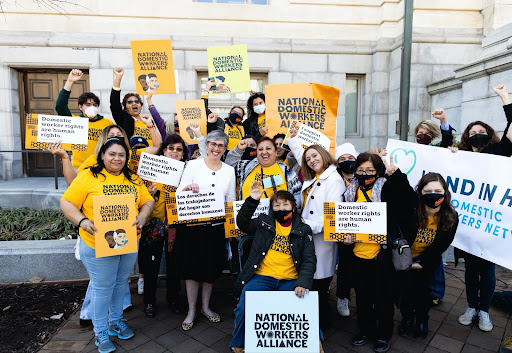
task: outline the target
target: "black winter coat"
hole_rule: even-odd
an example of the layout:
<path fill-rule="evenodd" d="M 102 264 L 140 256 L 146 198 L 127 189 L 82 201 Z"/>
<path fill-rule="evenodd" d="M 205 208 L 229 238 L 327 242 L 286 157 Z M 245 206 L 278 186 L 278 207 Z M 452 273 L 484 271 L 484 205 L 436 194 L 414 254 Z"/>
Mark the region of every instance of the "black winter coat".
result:
<path fill-rule="evenodd" d="M 249 256 L 242 270 L 238 276 L 234 286 L 234 291 L 235 297 L 239 297 L 245 284 L 249 281 L 256 269 L 262 261 L 273 243 L 276 232 L 274 215 L 272 209 L 269 210 L 269 215 L 261 214 L 256 219 L 251 219 L 260 201 L 248 197 L 245 201 L 237 216 L 237 223 L 243 232 L 249 234 L 254 234 L 254 238 L 252 244 Z M 313 285 L 313 279 L 316 268 L 316 258 L 311 228 L 302 222 L 299 214 L 295 213 L 292 222 L 292 226 L 289 238 L 289 245 L 292 258 L 298 273 L 298 277 L 294 283 L 294 287 L 303 287 L 311 290 Z"/>

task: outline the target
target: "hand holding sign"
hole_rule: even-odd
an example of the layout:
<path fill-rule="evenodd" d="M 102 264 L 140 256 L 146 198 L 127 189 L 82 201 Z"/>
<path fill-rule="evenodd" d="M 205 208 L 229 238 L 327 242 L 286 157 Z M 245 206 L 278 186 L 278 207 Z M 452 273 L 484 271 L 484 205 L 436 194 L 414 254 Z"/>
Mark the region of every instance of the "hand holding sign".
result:
<path fill-rule="evenodd" d="M 252 198 L 256 200 L 260 200 L 261 196 L 262 195 L 264 190 L 262 189 L 261 188 L 262 184 L 258 181 L 254 181 L 251 185 L 250 191 L 250 195 Z"/>
<path fill-rule="evenodd" d="M 309 293 L 309 289 L 307 289 L 303 287 L 296 287 L 295 290 L 295 294 L 300 298 L 304 298 L 304 295 L 308 293 Z"/>
<path fill-rule="evenodd" d="M 96 231 L 97 233 L 97 229 L 92 221 L 88 219 L 84 219 L 80 224 L 80 227 L 87 232 L 93 236 Z"/>
<path fill-rule="evenodd" d="M 54 143 L 49 143 L 47 149 L 49 152 L 61 158 L 69 158 L 67 152 L 63 149 L 61 148 L 62 144 L 61 142 L 56 142 Z"/>
<path fill-rule="evenodd" d="M 296 127 L 297 126 L 291 126 L 289 132 L 290 138 L 293 138 L 297 136 L 298 130 Z"/>
<path fill-rule="evenodd" d="M 350 234 L 348 234 L 345 239 L 343 243 L 346 245 L 350 245 L 354 243 L 355 241 L 355 237 L 354 237 Z"/>
<path fill-rule="evenodd" d="M 182 191 L 192 191 L 193 193 L 197 193 L 199 192 L 199 188 L 198 184 L 192 183 L 184 187 Z"/>

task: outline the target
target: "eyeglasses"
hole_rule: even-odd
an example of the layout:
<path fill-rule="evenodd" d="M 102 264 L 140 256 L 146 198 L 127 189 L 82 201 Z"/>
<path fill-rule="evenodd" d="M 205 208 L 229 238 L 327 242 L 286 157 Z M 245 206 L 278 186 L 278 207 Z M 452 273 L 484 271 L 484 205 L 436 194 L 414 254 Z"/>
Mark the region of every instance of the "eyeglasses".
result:
<path fill-rule="evenodd" d="M 218 144 L 214 142 L 209 142 L 209 144 L 212 149 L 216 149 L 217 148 L 221 150 L 225 149 L 226 146 L 223 144 Z"/>
<path fill-rule="evenodd" d="M 356 172 L 356 174 L 367 175 L 372 175 L 376 173 L 376 170 L 374 169 L 367 169 L 365 170 L 361 169 L 357 169 Z"/>
<path fill-rule="evenodd" d="M 183 152 L 183 148 L 179 146 L 177 147 L 173 147 L 175 146 L 168 145 L 165 149 L 170 151 Z"/>
<path fill-rule="evenodd" d="M 128 99 L 127 104 L 139 104 L 140 102 L 140 100 L 129 100 Z"/>

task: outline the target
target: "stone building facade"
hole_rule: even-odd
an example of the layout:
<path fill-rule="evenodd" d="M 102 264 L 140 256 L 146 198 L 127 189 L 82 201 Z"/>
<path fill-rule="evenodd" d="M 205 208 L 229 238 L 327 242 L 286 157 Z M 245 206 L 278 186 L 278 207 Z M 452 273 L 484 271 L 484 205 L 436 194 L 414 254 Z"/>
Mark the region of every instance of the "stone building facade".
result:
<path fill-rule="evenodd" d="M 178 74 L 179 94 L 156 96 L 153 100 L 163 117 L 170 117 L 175 110 L 175 100 L 198 99 L 207 68 L 206 51 L 208 47 L 244 43 L 248 46 L 251 75 L 259 85 L 286 83 L 313 82 L 334 86 L 341 90 L 336 143 L 352 142 L 360 152 L 372 146 L 385 146 L 387 138 L 398 138 L 395 128 L 399 110 L 400 68 L 404 5 L 403 0 L 259 0 L 247 0 L 240 4 L 222 4 L 217 0 L 206 3 L 193 0 L 176 0 L 168 1 L 146 0 L 142 3 L 131 0 L 119 1 L 84 0 L 77 5 L 66 3 L 57 9 L 41 8 L 34 2 L 19 6 L 14 3 L 5 4 L 0 29 L 0 122 L 3 127 L 0 131 L 0 179 L 9 179 L 32 175 L 27 155 L 18 151 L 22 149 L 22 134 L 30 83 L 26 78 L 26 73 L 60 74 L 59 80 L 73 67 L 88 70 L 90 91 L 95 92 L 101 99 L 100 113 L 110 118 L 109 97 L 115 67 L 124 67 L 126 72 L 121 88 L 125 92 L 136 90 L 129 40 L 152 39 L 172 39 L 174 64 Z M 499 130 L 505 127 L 499 116 L 499 107 L 491 86 L 498 83 L 512 84 L 511 27 L 507 24 L 512 17 L 512 0 L 415 0 L 410 102 L 410 134 L 419 121 L 430 118 L 431 108 L 448 107 L 449 121 L 459 131 L 476 116 L 489 118 L 489 122 Z M 233 100 L 217 103 L 220 111 L 233 103 Z M 49 94 L 46 98 L 48 104 L 57 96 Z M 59 81 L 59 90 L 65 82 Z"/>

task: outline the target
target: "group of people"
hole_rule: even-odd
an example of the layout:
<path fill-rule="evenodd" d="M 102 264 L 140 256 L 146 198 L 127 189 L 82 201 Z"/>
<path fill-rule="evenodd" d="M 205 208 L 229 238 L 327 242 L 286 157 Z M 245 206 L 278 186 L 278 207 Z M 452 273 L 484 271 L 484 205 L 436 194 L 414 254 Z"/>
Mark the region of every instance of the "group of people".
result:
<path fill-rule="evenodd" d="M 358 154 L 352 144 L 346 143 L 336 147 L 334 156 L 318 144 L 303 148 L 297 137 L 297 130 L 292 128 L 285 142 L 283 133 L 267 137 L 264 93 L 252 93 L 245 108 L 233 106 L 227 118 L 221 119 L 207 107 L 209 90 L 216 82 L 208 81 L 202 96 L 207 112 L 207 135 L 203 136 L 198 125 L 191 124 L 190 129 L 197 138 L 198 147 L 187 146 L 174 126 L 167 127 L 151 100 L 151 91 L 146 98 L 151 116 L 142 113 L 143 100 L 136 93 L 127 93 L 121 101 L 120 83 L 125 70 L 117 67 L 110 99 L 112 116 L 116 124 L 98 114 L 99 99 L 92 93 L 83 93 L 78 102 L 83 117 L 89 118 L 89 129 L 101 130 L 100 134 L 90 133 L 87 151 L 73 152 L 72 161 L 58 143 L 49 146 L 49 151 L 60 156 L 66 180 L 70 184 L 61 201 L 62 212 L 79 227 L 79 254 L 90 276 L 90 283 L 82 311 L 90 312 L 99 352 L 111 352 L 116 349 L 108 336 L 130 339 L 135 334 L 122 320 L 123 310 L 129 302 L 128 280 L 137 257 L 136 253 L 96 258 L 92 199 L 95 195 L 134 194 L 138 213 L 134 224 L 139 230 L 139 265 L 143 278 L 145 313 L 149 318 L 156 314 L 156 286 L 163 251 L 166 257 L 167 301 L 175 313 L 181 312 L 178 297 L 181 281 L 185 280 L 188 311 L 182 323 L 182 330 L 191 330 L 199 313 L 214 323 L 222 321 L 220 315 L 212 310 L 210 303 L 213 285 L 226 266 L 227 255 L 239 239 L 225 239 L 224 224 L 215 222 L 169 226 L 166 218 L 165 191 L 158 191 L 154 184 L 146 183 L 129 168 L 128 161 L 135 149 L 143 148 L 145 152 L 187 162 L 177 190 L 195 193 L 213 189 L 223 201 L 244 200 L 236 221 L 241 231 L 253 237 L 249 253 L 243 260 L 233 288 L 238 302 L 235 312 L 235 324 L 230 349 L 235 352 L 244 352 L 245 296 L 246 291 L 293 290 L 301 298 L 311 290 L 318 291 L 321 335 L 330 325 L 329 291 L 333 277 L 337 276 L 337 311 L 342 316 L 350 316 L 351 288 L 355 289 L 359 333 L 352 338 L 353 346 L 361 346 L 375 338 L 375 352 L 389 351 L 393 327 L 394 305 L 399 306 L 402 316 L 399 333 L 424 340 L 428 333 L 428 314 L 433 298 L 441 299 L 444 293 L 444 273 L 442 255 L 454 238 L 459 218 L 451 203 L 451 195 L 445 180 L 439 173 L 426 173 L 416 185 L 410 185 L 406 175 L 396 167 L 392 155 L 387 163 L 385 150 L 374 149 Z M 324 241 L 324 202 L 385 202 L 387 210 L 387 244 L 360 242 L 360 234 L 345 234 L 342 242 Z M 468 325 L 478 316 L 480 329 L 486 331 L 493 329 L 488 311 L 495 283 L 494 264 L 469 254 L 458 254 L 465 258 L 468 310 L 458 318 L 461 324 Z M 501 140 L 489 125 L 480 121 L 472 122 L 463 132 L 458 149 L 507 156 L 512 154 L 512 133 L 508 128 L 512 120 L 512 105 L 505 86 L 501 85 L 494 90 L 502 98 L 508 123 Z M 414 130 L 417 143 L 430 145 L 441 136 L 440 147 L 451 148 L 454 153 L 452 129 L 443 110 L 439 108 L 431 113 L 441 124 L 428 120 L 422 121 Z M 409 271 L 395 271 L 391 257 L 391 241 L 405 237 L 411 249 L 413 264 Z M 71 115 L 66 103 L 72 86 L 83 74 L 78 70 L 72 70 L 57 102 L 58 115 Z M 252 218 L 261 198 L 270 198 L 270 212 Z M 198 309 L 199 292 L 202 300 Z"/>

